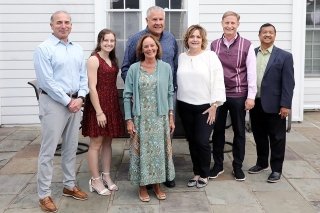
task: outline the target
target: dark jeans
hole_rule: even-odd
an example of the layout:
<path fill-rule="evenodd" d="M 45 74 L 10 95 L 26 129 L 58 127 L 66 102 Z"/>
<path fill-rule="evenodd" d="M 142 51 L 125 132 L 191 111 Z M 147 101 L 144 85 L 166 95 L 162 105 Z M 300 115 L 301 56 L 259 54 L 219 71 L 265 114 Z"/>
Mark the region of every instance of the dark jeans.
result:
<path fill-rule="evenodd" d="M 271 168 L 273 172 L 278 172 L 282 173 L 282 170 L 285 153 L 286 135 L 286 119 L 281 119 L 281 116 L 277 113 L 265 113 L 262 108 L 261 101 L 258 97 L 255 102 L 255 106 L 250 112 L 251 123 L 253 135 L 255 140 L 257 153 L 257 162 L 256 164 L 262 167 L 268 167 L 269 149 L 269 145 L 271 150 L 270 162 Z"/>
<path fill-rule="evenodd" d="M 189 148 L 192 161 L 193 165 L 193 171 L 195 175 L 199 175 L 203 178 L 207 178 L 209 175 L 211 156 L 210 150 L 209 139 L 213 126 L 208 124 L 207 123 L 208 114 L 201 114 L 211 106 L 208 104 L 198 105 L 194 105 L 186 103 L 181 101 L 177 101 L 177 105 L 180 117 L 181 117 L 182 124 L 184 128 L 187 140 L 189 144 Z"/>
<path fill-rule="evenodd" d="M 245 152 L 245 114 L 246 116 L 245 105 L 246 97 L 235 98 L 227 97 L 226 101 L 223 105 L 218 107 L 217 112 L 212 139 L 213 143 L 213 148 L 212 152 L 214 161 L 214 166 L 219 167 L 217 168 L 223 169 L 224 153 L 223 154 L 225 142 L 225 128 L 228 110 L 231 117 L 233 132 L 234 130 L 233 147 L 232 151 L 233 153 L 233 160 L 232 164 L 234 169 L 241 169 L 244 158 Z"/>

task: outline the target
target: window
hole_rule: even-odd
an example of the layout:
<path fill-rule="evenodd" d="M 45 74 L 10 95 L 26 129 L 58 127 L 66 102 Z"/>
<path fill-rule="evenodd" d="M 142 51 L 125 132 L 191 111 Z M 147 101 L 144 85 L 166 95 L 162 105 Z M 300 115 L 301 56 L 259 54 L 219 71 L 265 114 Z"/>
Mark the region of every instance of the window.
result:
<path fill-rule="evenodd" d="M 105 27 L 112 29 L 116 33 L 117 39 L 117 46 L 116 51 L 120 66 L 121 66 L 124 55 L 125 48 L 128 37 L 145 28 L 146 24 L 145 19 L 146 9 L 151 6 L 156 5 L 161 7 L 165 9 L 166 15 L 166 30 L 167 30 L 174 34 L 178 42 L 180 52 L 182 49 L 182 40 L 183 34 L 186 29 L 187 24 L 186 7 L 186 0 L 153 0 L 149 1 L 129 0 L 110 0 L 108 5 L 107 3 L 106 14 L 107 26 Z"/>
<path fill-rule="evenodd" d="M 306 34 L 305 55 L 305 75 L 309 77 L 320 77 L 320 0 L 307 0 L 306 3 L 307 3 L 306 20 Z"/>
<path fill-rule="evenodd" d="M 119 62 L 119 66 L 121 66 L 124 55 L 125 45 L 127 40 L 129 36 L 137 32 L 141 29 L 140 23 L 141 15 L 141 11 L 139 8 L 139 0 L 111 0 L 109 7 L 107 11 L 107 27 L 113 30 L 117 37 L 117 44 L 116 51 Z"/>

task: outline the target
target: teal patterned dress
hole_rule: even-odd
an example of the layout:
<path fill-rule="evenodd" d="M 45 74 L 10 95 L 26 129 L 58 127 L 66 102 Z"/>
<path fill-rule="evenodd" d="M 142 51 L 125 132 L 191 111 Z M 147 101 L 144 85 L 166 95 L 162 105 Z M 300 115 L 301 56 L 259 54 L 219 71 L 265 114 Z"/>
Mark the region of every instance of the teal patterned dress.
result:
<path fill-rule="evenodd" d="M 139 89 L 140 93 L 141 115 L 134 117 L 134 122 L 137 133 L 131 140 L 130 151 L 130 160 L 129 177 L 132 183 L 133 184 L 142 186 L 150 184 L 161 183 L 167 180 L 173 180 L 175 176 L 175 172 L 172 157 L 172 150 L 168 115 L 159 116 L 157 112 L 157 70 L 150 74 L 140 69 Z"/>

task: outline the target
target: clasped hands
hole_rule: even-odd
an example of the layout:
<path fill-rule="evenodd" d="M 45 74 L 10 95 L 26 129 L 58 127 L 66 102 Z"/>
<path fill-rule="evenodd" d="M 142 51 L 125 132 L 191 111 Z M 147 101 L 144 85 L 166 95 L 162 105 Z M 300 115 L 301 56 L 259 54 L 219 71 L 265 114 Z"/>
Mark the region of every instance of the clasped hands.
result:
<path fill-rule="evenodd" d="M 73 113 L 75 113 L 79 111 L 81 109 L 83 102 L 81 98 L 76 98 L 75 100 L 73 97 L 68 105 L 68 110 Z"/>

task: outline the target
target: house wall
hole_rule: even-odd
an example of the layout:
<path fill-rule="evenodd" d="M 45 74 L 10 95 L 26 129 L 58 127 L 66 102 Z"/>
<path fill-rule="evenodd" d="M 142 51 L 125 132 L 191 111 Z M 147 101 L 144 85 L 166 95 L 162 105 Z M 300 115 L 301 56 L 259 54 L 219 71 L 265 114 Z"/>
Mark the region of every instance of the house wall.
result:
<path fill-rule="evenodd" d="M 94 0 L 70 0 L 66 1 L 60 0 L 11 0 L 9 1 L 0 1 L 0 111 L 0 124 L 5 125 L 11 125 L 32 124 L 39 123 L 38 112 L 38 105 L 33 88 L 26 82 L 35 79 L 35 75 L 32 58 L 33 58 L 33 52 L 37 45 L 47 38 L 51 31 L 49 23 L 51 14 L 56 11 L 61 10 L 67 11 L 71 14 L 73 25 L 72 33 L 70 35 L 71 40 L 79 43 L 84 49 L 87 58 L 94 47 Z"/>

